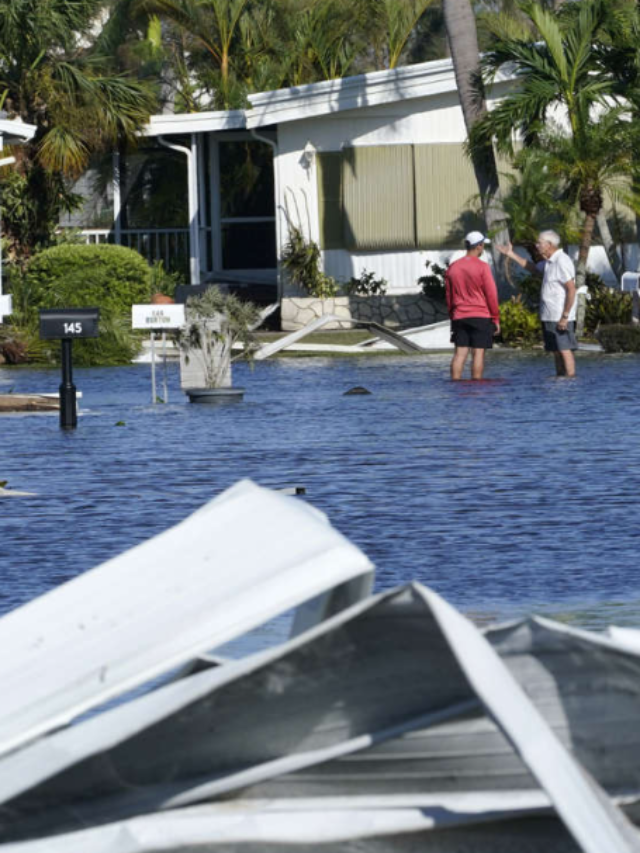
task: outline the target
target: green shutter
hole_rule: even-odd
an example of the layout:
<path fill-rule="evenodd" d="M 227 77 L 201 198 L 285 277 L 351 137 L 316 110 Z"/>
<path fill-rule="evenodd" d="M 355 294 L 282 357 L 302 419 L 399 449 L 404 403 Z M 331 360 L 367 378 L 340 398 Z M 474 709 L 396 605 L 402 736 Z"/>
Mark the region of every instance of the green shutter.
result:
<path fill-rule="evenodd" d="M 358 251 L 377 251 L 411 249 L 415 248 L 415 212 L 414 171 L 411 145 L 390 145 L 343 148 L 342 175 L 345 248 Z"/>
<path fill-rule="evenodd" d="M 430 249 L 460 247 L 465 234 L 474 229 L 483 229 L 482 219 L 473 211 L 477 206 L 478 187 L 471 162 L 465 154 L 461 143 L 418 144 L 414 147 L 416 191 L 416 220 L 417 244 L 419 248 Z"/>
<path fill-rule="evenodd" d="M 342 198 L 342 156 L 341 151 L 335 152 L 319 152 L 316 156 L 318 187 L 320 245 L 323 249 L 335 249 L 344 248 Z"/>

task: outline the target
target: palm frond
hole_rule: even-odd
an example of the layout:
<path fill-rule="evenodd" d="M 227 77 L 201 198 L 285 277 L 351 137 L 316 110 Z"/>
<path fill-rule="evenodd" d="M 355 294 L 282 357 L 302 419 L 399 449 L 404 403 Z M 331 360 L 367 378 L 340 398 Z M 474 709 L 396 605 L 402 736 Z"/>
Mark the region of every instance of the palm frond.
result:
<path fill-rule="evenodd" d="M 80 134 L 72 129 L 56 124 L 44 137 L 39 144 L 38 157 L 41 164 L 46 168 L 52 171 L 57 171 L 70 176 L 79 176 L 87 167 L 90 156 L 90 149 Z"/>

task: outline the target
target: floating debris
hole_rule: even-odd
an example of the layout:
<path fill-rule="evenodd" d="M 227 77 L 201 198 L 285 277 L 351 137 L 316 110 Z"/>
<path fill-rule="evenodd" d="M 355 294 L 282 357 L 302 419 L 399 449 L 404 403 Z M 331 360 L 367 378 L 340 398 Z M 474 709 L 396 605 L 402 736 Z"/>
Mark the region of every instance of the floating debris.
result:
<path fill-rule="evenodd" d="M 225 492 L 182 523 L 0 619 L 0 647 L 12 650 L 0 659 L 3 701 L 0 705 L 0 853 L 178 853 L 187 849 L 238 853 L 249 848 L 279 853 L 316 847 L 338 853 L 368 848 L 393 853 L 427 849 L 484 853 L 526 849 L 533 852 L 638 853 L 640 739 L 636 737 L 640 705 L 640 644 L 636 633 L 596 635 L 536 617 L 480 630 L 432 590 L 416 582 L 372 595 L 370 561 L 310 506 L 244 482 Z M 236 661 L 203 654 L 296 606 L 291 639 Z M 69 726 L 85 710 L 171 672 L 171 679 L 145 693 Z"/>
<path fill-rule="evenodd" d="M 59 399 L 58 395 L 52 396 L 33 394 L 0 394 L 0 413 L 23 412 L 47 412 L 59 410 Z"/>

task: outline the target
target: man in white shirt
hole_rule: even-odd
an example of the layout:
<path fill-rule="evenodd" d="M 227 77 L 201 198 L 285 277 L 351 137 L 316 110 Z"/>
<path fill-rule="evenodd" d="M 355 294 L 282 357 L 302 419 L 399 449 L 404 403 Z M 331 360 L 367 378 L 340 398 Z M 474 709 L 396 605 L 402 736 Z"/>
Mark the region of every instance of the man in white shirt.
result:
<path fill-rule="evenodd" d="M 561 239 L 555 231 L 548 230 L 540 232 L 536 247 L 543 260 L 536 264 L 514 253 L 511 244 L 497 247 L 501 252 L 531 273 L 541 275 L 543 280 L 540 295 L 540 316 L 546 352 L 554 352 L 557 376 L 574 377 L 576 372 L 573 351 L 577 349 L 575 330 L 576 304 L 575 268 L 571 259 L 560 247 Z"/>

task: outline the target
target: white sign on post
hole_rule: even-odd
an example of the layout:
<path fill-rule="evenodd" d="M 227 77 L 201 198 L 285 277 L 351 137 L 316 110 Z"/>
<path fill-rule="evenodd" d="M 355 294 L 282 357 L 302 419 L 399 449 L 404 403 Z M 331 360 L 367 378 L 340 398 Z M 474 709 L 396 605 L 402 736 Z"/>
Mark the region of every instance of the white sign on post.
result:
<path fill-rule="evenodd" d="M 181 304 L 163 304 L 159 305 L 151 304 L 132 305 L 132 327 L 135 329 L 148 329 L 152 330 L 161 329 L 167 330 L 181 327 L 185 322 L 185 306 Z"/>
<path fill-rule="evenodd" d="M 156 393 L 155 366 L 155 339 L 154 330 L 162 330 L 164 374 L 164 402 L 168 403 L 168 394 L 166 376 L 166 331 L 179 328 L 185 324 L 185 306 L 181 304 L 141 304 L 132 306 L 132 329 L 150 329 L 151 355 L 152 401 L 154 405 L 158 400 Z"/>

